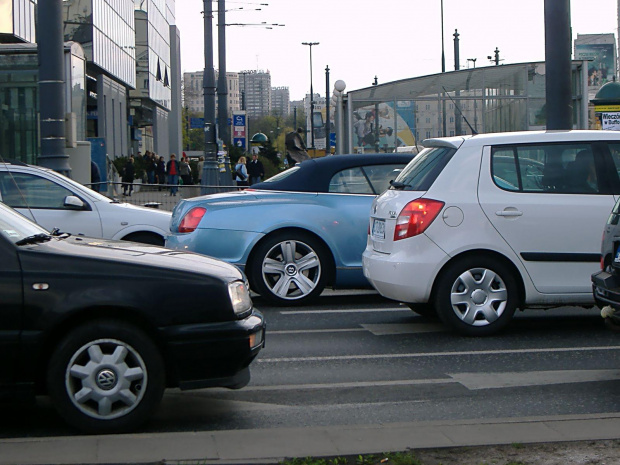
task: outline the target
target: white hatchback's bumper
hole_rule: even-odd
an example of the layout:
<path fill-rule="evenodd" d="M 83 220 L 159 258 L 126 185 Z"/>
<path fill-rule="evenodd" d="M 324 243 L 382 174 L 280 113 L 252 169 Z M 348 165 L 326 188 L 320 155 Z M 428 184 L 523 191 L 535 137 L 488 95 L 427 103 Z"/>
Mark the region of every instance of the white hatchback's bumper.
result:
<path fill-rule="evenodd" d="M 448 255 L 426 236 L 424 234 L 393 243 L 393 253 L 382 253 L 374 251 L 372 244 L 368 244 L 362 258 L 364 275 L 378 292 L 385 297 L 398 301 L 410 303 L 424 303 L 428 302 L 436 275 L 448 259 Z"/>

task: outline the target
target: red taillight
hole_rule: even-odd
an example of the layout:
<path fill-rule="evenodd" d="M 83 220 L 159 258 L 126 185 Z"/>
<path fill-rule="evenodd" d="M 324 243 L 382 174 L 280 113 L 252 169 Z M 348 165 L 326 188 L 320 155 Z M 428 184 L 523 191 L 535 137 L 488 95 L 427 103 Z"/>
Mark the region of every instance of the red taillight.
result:
<path fill-rule="evenodd" d="M 178 230 L 179 233 L 186 233 L 193 232 L 197 227 L 207 210 L 202 207 L 195 207 L 185 214 L 179 225 Z"/>
<path fill-rule="evenodd" d="M 428 199 L 418 199 L 408 203 L 403 209 L 397 219 L 394 235 L 394 241 L 396 241 L 418 235 L 424 232 L 437 216 L 444 206 L 444 202 Z"/>

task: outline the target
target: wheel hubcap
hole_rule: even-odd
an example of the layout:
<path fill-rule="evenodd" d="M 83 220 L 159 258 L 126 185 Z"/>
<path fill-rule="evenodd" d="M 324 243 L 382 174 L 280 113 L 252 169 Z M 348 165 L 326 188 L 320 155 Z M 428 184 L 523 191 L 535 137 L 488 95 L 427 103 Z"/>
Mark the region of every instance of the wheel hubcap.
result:
<path fill-rule="evenodd" d="M 501 277 L 491 270 L 484 268 L 475 268 L 463 272 L 455 281 L 452 287 L 450 298 L 453 311 L 464 323 L 474 326 L 485 326 L 494 322 L 502 315 L 506 308 L 508 297 L 507 288 Z"/>
<path fill-rule="evenodd" d="M 65 384 L 67 392 L 74 406 L 85 415 L 101 420 L 108 420 L 124 416 L 138 406 L 144 395 L 148 380 L 146 366 L 138 352 L 129 345 L 115 339 L 101 339 L 88 343 L 77 350 L 67 366 L 65 377 Z"/>
<path fill-rule="evenodd" d="M 287 240 L 277 244 L 269 250 L 263 260 L 262 267 L 263 280 L 269 291 L 279 298 L 287 300 L 296 300 L 305 297 L 315 289 L 321 277 L 321 264 L 317 253 L 308 245 L 301 241 Z"/>

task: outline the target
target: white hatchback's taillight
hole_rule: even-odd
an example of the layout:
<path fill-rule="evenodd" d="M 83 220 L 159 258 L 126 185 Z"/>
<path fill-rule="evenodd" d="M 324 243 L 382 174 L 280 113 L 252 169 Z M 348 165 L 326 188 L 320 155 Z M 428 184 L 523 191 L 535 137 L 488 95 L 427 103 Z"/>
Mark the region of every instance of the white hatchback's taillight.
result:
<path fill-rule="evenodd" d="M 394 235 L 394 241 L 412 237 L 423 233 L 434 220 L 443 208 L 444 202 L 428 199 L 418 199 L 408 203 L 403 209 L 397 219 Z"/>
<path fill-rule="evenodd" d="M 194 231 L 197 227 L 206 212 L 206 208 L 200 207 L 195 207 L 188 211 L 183 218 L 180 223 L 178 229 L 178 233 L 189 233 Z"/>

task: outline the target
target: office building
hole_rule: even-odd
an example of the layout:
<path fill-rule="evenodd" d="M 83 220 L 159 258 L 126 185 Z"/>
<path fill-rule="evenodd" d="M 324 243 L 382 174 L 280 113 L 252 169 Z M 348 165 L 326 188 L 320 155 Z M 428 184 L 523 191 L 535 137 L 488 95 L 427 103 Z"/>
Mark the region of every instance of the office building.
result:
<path fill-rule="evenodd" d="M 242 96 L 242 107 L 245 102 L 245 109 L 249 117 L 259 117 L 271 114 L 272 107 L 271 92 L 271 76 L 269 72 L 259 71 L 241 71 L 239 74 L 239 83 Z"/>

